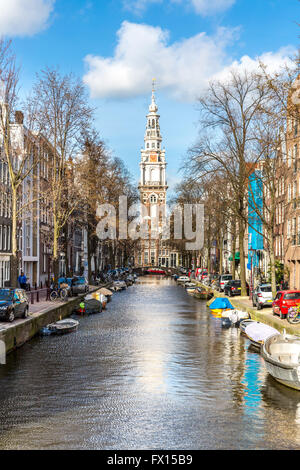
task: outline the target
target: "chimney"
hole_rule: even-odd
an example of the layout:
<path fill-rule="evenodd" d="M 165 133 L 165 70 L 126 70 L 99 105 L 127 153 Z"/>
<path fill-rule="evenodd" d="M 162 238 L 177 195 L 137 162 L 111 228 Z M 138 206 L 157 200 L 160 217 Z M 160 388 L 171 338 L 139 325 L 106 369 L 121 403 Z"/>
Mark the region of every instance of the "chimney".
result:
<path fill-rule="evenodd" d="M 18 124 L 23 124 L 24 119 L 24 115 L 23 112 L 19 111 L 16 111 L 15 114 L 15 123 Z"/>

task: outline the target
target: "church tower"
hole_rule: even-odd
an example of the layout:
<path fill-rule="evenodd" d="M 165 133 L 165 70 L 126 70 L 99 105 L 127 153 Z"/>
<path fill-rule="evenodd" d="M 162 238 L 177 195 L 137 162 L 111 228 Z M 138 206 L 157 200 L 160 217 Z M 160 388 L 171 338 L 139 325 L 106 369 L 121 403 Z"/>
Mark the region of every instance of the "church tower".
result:
<path fill-rule="evenodd" d="M 160 131 L 158 108 L 155 98 L 155 88 L 153 79 L 152 96 L 151 103 L 149 107 L 149 112 L 146 117 L 147 118 L 145 135 L 144 140 L 144 146 L 141 150 L 140 175 L 140 180 L 139 187 L 141 203 L 146 207 L 149 220 L 156 218 L 160 232 L 161 222 L 166 212 L 166 194 L 168 186 L 166 180 L 166 168 L 165 149 L 162 149 L 162 139 Z M 143 241 L 139 265 L 148 266 L 157 266 L 162 264 L 162 249 L 159 237 L 156 239 L 150 235 L 148 241 Z"/>

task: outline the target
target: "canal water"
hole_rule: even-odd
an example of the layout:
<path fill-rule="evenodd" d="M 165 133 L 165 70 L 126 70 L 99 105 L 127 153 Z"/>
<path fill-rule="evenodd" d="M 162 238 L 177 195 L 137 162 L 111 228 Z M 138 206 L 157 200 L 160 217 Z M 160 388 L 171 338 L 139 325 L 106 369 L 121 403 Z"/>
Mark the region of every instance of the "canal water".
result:
<path fill-rule="evenodd" d="M 267 375 L 260 355 L 249 349 L 249 343 L 236 328 L 222 329 L 220 320 L 210 315 L 205 303 L 190 296 L 172 280 L 155 277 L 141 277 L 135 285 L 114 295 L 106 310 L 100 314 L 80 319 L 80 326 L 77 332 L 61 337 L 37 337 L 17 351 L 9 355 L 5 366 L 0 366 L 0 449 L 256 449 L 294 449 L 300 447 L 300 393 L 279 385 Z"/>

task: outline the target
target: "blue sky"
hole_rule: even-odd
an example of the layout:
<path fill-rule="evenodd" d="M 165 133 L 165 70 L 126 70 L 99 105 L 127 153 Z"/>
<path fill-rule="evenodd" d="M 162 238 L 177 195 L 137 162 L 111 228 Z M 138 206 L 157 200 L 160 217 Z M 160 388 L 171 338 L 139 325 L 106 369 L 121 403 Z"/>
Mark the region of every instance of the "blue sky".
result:
<path fill-rule="evenodd" d="M 22 93 L 29 91 L 36 73 L 46 66 L 59 66 L 62 72 L 73 72 L 82 77 L 89 90 L 92 105 L 96 107 L 96 126 L 114 154 L 122 158 L 135 178 L 139 177 L 140 148 L 143 144 L 145 118 L 150 100 L 152 78 L 157 78 L 157 99 L 161 116 L 161 128 L 167 153 L 168 169 L 168 180 L 171 187 L 182 177 L 178 170 L 187 151 L 197 137 L 197 113 L 196 98 L 205 87 L 208 80 L 223 73 L 233 64 L 254 66 L 258 56 L 275 68 L 286 60 L 298 46 L 299 0 L 0 0 L 0 34 L 13 39 L 13 46 L 22 69 L 21 76 Z"/>

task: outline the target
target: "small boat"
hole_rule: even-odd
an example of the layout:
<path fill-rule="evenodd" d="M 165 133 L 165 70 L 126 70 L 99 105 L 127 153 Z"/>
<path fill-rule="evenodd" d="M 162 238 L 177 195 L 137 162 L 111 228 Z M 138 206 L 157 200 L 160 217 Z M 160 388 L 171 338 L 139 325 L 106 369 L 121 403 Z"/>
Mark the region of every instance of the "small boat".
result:
<path fill-rule="evenodd" d="M 80 315 L 88 314 L 86 315 L 92 314 L 96 314 L 102 312 L 102 308 L 103 308 L 101 301 L 88 295 L 88 296 L 85 297 L 84 301 L 81 301 L 79 307 L 73 312 Z"/>
<path fill-rule="evenodd" d="M 211 304 L 209 307 L 211 311 L 212 314 L 217 316 L 220 318 L 221 318 L 222 312 L 225 311 L 230 310 L 234 310 L 234 308 L 228 299 L 229 298 L 217 297 Z"/>
<path fill-rule="evenodd" d="M 194 292 L 194 297 L 203 300 L 210 300 L 212 299 L 214 295 L 213 292 L 205 290 L 199 287 L 197 287 Z"/>
<path fill-rule="evenodd" d="M 241 321 L 249 318 L 249 314 L 246 312 L 235 309 L 236 310 L 231 310 L 223 311 L 221 314 L 222 322 L 222 326 L 228 326 L 226 327 L 233 326 L 237 327 L 239 326 Z"/>
<path fill-rule="evenodd" d="M 300 390 L 300 337 L 282 334 L 278 334 L 270 337 L 265 341 L 261 349 L 261 354 L 264 360 L 267 371 L 276 381 L 293 389 Z"/>
<path fill-rule="evenodd" d="M 239 328 L 241 332 L 241 334 L 246 336 L 245 331 L 246 328 L 249 324 L 254 323 L 259 323 L 257 322 L 256 322 L 250 318 L 248 319 L 242 320 L 239 325 Z"/>
<path fill-rule="evenodd" d="M 113 289 L 116 288 L 118 288 L 115 290 L 123 290 L 127 288 L 127 286 L 125 282 L 126 281 L 122 281 L 120 280 L 118 281 L 114 281 L 113 284 Z"/>
<path fill-rule="evenodd" d="M 265 341 L 271 336 L 278 334 L 280 334 L 280 332 L 274 328 L 266 324 L 259 322 L 254 322 L 245 327 L 245 334 L 248 338 L 250 340 L 251 344 L 256 350 L 260 350 Z"/>
<path fill-rule="evenodd" d="M 146 270 L 145 274 L 149 274 L 153 275 L 152 274 L 164 275 L 167 273 L 164 270 L 160 269 L 152 268 L 148 268 L 150 269 Z"/>
<path fill-rule="evenodd" d="M 194 290 L 197 286 L 195 283 L 191 282 L 186 282 L 185 285 L 186 290 L 188 288 L 194 288 Z"/>
<path fill-rule="evenodd" d="M 48 325 L 45 327 L 41 329 L 40 333 L 43 335 L 50 335 L 52 334 L 61 335 L 65 334 L 70 333 L 77 330 L 79 323 L 78 321 L 70 318 L 68 319 L 64 319 Z"/>
<path fill-rule="evenodd" d="M 113 292 L 110 290 L 106 288 L 102 288 L 99 290 L 100 294 L 103 294 L 106 298 L 107 296 L 107 302 L 110 302 L 113 295 Z"/>

